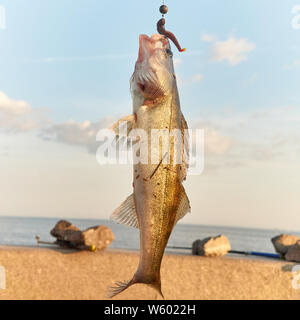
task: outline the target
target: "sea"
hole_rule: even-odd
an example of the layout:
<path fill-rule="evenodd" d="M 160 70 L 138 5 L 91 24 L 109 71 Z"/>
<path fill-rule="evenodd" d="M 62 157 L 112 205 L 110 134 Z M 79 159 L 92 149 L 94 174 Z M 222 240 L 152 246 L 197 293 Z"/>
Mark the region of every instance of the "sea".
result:
<path fill-rule="evenodd" d="M 249 252 L 253 251 L 273 253 L 275 252 L 271 242 L 271 238 L 282 233 L 288 233 L 296 235 L 300 237 L 300 231 L 274 230 L 247 228 L 217 226 L 182 224 L 178 223 L 175 227 L 170 237 L 166 251 L 182 253 L 190 253 L 189 249 L 195 240 L 222 234 L 229 238 L 232 250 L 245 251 Z M 16 217 L 10 217 L 0 216 L 0 245 L 33 246 L 37 246 L 36 236 L 39 236 L 41 241 L 52 242 L 56 240 L 50 235 L 50 231 L 59 219 L 57 218 Z M 104 225 L 112 229 L 116 239 L 111 243 L 110 248 L 132 250 L 139 250 L 139 232 L 137 229 L 117 224 L 109 220 L 75 219 L 67 219 L 82 230 L 95 225 Z M 174 249 L 170 247 L 178 247 L 186 249 Z"/>

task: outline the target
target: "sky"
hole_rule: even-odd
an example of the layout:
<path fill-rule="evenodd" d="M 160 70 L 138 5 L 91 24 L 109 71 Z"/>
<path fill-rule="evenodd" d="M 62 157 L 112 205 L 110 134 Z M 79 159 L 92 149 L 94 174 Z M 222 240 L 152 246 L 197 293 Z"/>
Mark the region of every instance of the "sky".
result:
<path fill-rule="evenodd" d="M 161 1 L 119 1 L 77 0 L 75 5 L 73 0 L 0 0 L 0 98 L 0 216 L 34 216 L 68 218 L 91 218 L 108 219 L 111 213 L 132 191 L 132 168 L 128 165 L 99 165 L 96 160 L 95 142 L 98 129 L 110 126 L 118 119 L 132 112 L 129 82 L 137 56 L 139 34 L 154 34 L 160 15 L 158 11 Z M 187 6 L 182 0 L 165 1 L 169 8 L 166 27 L 176 34 L 182 46 L 187 48 L 186 53 L 179 53 L 174 49 L 174 59 L 182 110 L 190 127 L 205 129 L 205 167 L 202 175 L 189 175 L 184 185 L 191 202 L 192 210 L 181 222 L 195 224 L 300 230 L 300 89 L 300 0 L 219 0 L 189 1 Z"/>

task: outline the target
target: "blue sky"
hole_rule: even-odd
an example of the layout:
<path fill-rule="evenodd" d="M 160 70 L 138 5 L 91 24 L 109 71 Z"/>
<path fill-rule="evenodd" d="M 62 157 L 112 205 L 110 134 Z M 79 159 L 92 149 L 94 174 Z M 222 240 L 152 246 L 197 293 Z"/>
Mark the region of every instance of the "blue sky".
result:
<path fill-rule="evenodd" d="M 77 120 L 88 119 L 96 119 L 105 115 L 108 107 L 111 113 L 130 112 L 130 99 L 128 88 L 128 79 L 133 70 L 138 44 L 137 38 L 140 33 L 155 33 L 155 23 L 159 17 L 158 8 L 160 1 L 77 1 L 74 7 L 74 1 L 44 1 L 22 0 L 1 1 L 2 5 L 6 7 L 7 17 L 7 30 L 1 33 L 0 56 L 1 69 L 0 82 L 3 91 L 14 98 L 28 101 L 32 106 L 49 108 L 53 118 L 57 121 L 63 121 L 71 117 Z M 177 69 L 183 77 L 199 73 L 204 75 L 206 80 L 201 87 L 190 86 L 180 93 L 184 109 L 192 115 L 197 112 L 199 100 L 204 105 L 211 108 L 222 108 L 226 103 L 239 108 L 252 108 L 285 103 L 298 103 L 300 95 L 297 85 L 300 79 L 299 72 L 295 71 L 284 72 L 283 66 L 292 62 L 299 57 L 299 33 L 291 28 L 291 8 L 295 5 L 295 1 L 222 1 L 191 1 L 186 9 L 182 2 L 173 0 L 169 2 L 170 11 L 167 17 L 168 27 L 174 31 L 181 42 L 188 49 L 187 54 L 175 54 L 184 61 L 184 69 Z M 248 61 L 233 68 L 224 63 L 220 64 L 208 63 L 207 44 L 201 41 L 201 33 L 215 34 L 220 40 L 226 40 L 230 35 L 240 38 L 246 38 L 256 44 L 256 50 L 250 54 Z M 248 85 L 248 79 L 259 73 L 257 81 Z M 47 62 L 47 58 L 56 58 L 57 60 Z M 188 54 L 194 52 L 200 53 L 192 56 Z"/>
<path fill-rule="evenodd" d="M 183 112 L 192 126 L 205 127 L 208 133 L 207 169 L 202 177 L 192 177 L 187 185 L 195 204 L 195 210 L 205 213 L 185 218 L 185 222 L 263 227 L 278 227 L 282 225 L 279 218 L 280 212 L 286 208 L 291 212 L 290 222 L 283 226 L 291 229 L 294 217 L 300 226 L 299 205 L 296 200 L 299 183 L 294 170 L 298 171 L 299 155 L 300 89 L 300 30 L 292 27 L 292 8 L 299 3 L 295 0 L 232 0 L 188 1 L 170 0 L 165 3 L 170 7 L 167 16 L 167 28 L 174 32 L 187 52 L 181 54 L 173 50 Z M 133 71 L 138 49 L 138 37 L 140 33 L 152 34 L 160 17 L 158 9 L 162 1 L 42 0 L 0 0 L 0 5 L 6 9 L 6 30 L 0 30 L 0 90 L 5 108 L 2 115 L 0 95 L 0 144 L 1 150 L 0 161 L 6 170 L 6 179 L 1 186 L 8 200 L 0 209 L 0 214 L 36 215 L 49 206 L 49 199 L 55 199 L 57 184 L 73 186 L 60 191 L 60 205 L 51 204 L 51 210 L 46 210 L 45 215 L 85 216 L 85 198 L 72 203 L 74 196 L 90 188 L 89 217 L 97 217 L 99 202 L 96 193 L 108 192 L 99 181 L 104 173 L 96 164 L 94 155 L 88 152 L 84 141 L 78 139 L 78 134 L 87 134 L 82 123 L 88 121 L 87 126 L 95 129 L 98 123 L 131 113 L 131 99 L 129 91 L 129 79 Z M 130 170 L 118 167 L 125 182 L 113 197 L 106 195 L 105 211 L 98 218 L 107 218 L 110 212 L 130 191 Z M 239 183 L 228 190 L 227 186 L 232 177 L 236 182 L 241 180 L 252 192 L 240 195 L 244 202 L 235 203 Z M 41 138 L 41 133 L 47 126 L 62 135 L 51 142 Z M 225 219 L 212 199 L 224 195 L 223 207 L 230 219 Z M 28 185 L 29 191 L 17 187 L 20 177 L 31 179 L 34 183 Z M 22 106 L 18 101 L 26 103 L 26 120 L 17 117 Z M 10 203 L 15 188 L 20 193 L 21 203 Z M 207 202 L 199 202 L 195 190 L 203 190 Z M 254 203 L 260 203 L 260 210 L 253 209 L 254 218 L 249 216 Z M 111 167 L 112 185 L 116 182 L 116 173 Z M 268 223 L 276 207 L 275 224 Z M 28 195 L 42 200 L 32 204 Z M 272 194 L 277 196 L 279 202 L 272 202 Z M 261 215 L 266 212 L 266 218 L 260 220 Z M 14 162 L 14 173 L 9 166 Z M 35 175 L 38 167 L 41 175 Z M 74 180 L 79 181 L 74 188 Z M 244 210 L 243 203 L 249 208 Z M 68 123 L 72 119 L 71 129 Z"/>

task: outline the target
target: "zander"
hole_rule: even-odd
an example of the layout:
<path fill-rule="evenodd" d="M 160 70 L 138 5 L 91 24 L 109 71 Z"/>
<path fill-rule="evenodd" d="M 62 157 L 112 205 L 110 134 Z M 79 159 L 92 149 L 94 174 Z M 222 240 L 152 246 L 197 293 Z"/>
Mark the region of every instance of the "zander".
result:
<path fill-rule="evenodd" d="M 182 157 L 183 162 L 174 161 L 177 156 L 175 138 L 170 139 L 170 146 L 168 154 L 163 154 L 161 141 L 156 151 L 150 142 L 153 130 L 166 130 L 170 133 L 175 130 L 180 133 L 183 142 L 187 126 L 187 124 L 181 111 L 170 43 L 165 35 L 155 34 L 150 37 L 146 35 L 140 35 L 139 42 L 140 42 L 138 59 L 135 66 L 135 70 L 131 78 L 131 90 L 133 101 L 133 114 L 118 121 L 112 128 L 118 134 L 119 123 L 126 120 L 128 124 L 128 132 L 141 129 L 147 133 L 147 138 L 141 139 L 140 144 L 146 143 L 151 153 L 157 154 L 160 161 L 153 163 L 150 158 L 148 163 L 141 162 L 134 164 L 133 173 L 133 193 L 113 213 L 111 218 L 119 223 L 138 228 L 140 232 L 140 261 L 136 272 L 131 280 L 123 282 L 117 282 L 115 287 L 110 288 L 108 296 L 113 297 L 132 285 L 138 283 L 148 284 L 157 290 L 162 296 L 160 270 L 162 258 L 170 235 L 175 225 L 190 209 L 189 201 L 182 184 L 186 177 L 187 168 L 186 157 Z M 181 142 L 179 146 L 182 155 L 187 153 L 186 144 Z"/>

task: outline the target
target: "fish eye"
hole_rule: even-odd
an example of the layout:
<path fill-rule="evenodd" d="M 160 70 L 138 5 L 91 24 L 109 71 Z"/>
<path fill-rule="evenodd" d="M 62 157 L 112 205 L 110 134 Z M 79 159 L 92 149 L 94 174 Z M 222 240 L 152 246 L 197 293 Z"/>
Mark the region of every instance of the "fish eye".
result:
<path fill-rule="evenodd" d="M 166 51 L 167 55 L 170 55 L 168 56 L 173 57 L 173 54 L 171 50 L 167 48 Z"/>

